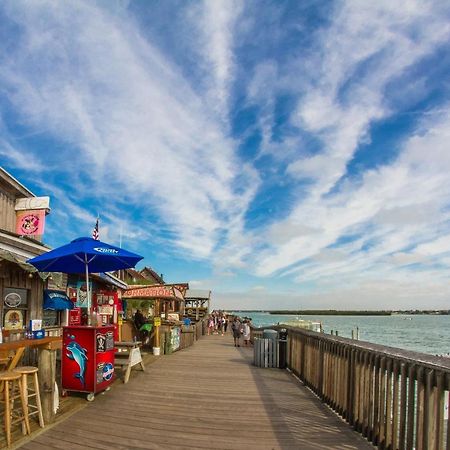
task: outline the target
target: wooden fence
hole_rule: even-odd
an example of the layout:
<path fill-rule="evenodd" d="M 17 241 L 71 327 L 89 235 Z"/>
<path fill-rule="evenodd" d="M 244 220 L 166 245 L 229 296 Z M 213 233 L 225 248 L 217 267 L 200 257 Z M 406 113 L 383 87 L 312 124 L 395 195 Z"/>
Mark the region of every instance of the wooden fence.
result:
<path fill-rule="evenodd" d="M 448 416 L 450 381 L 450 358 L 440 357 L 331 336 L 290 327 L 283 327 L 288 329 L 288 367 L 320 398 L 365 437 L 380 449 L 421 450 L 450 450 L 450 434 Z M 251 335 L 257 337 L 262 333 L 261 329 L 254 329 Z M 270 327 L 276 329 L 281 327 Z"/>

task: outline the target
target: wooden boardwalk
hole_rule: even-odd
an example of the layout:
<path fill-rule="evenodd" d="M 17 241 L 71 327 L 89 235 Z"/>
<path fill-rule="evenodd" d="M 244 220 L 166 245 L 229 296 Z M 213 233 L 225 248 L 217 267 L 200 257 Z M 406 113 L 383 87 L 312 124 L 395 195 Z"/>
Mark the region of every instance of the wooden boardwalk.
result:
<path fill-rule="evenodd" d="M 117 383 L 111 390 L 65 420 L 43 431 L 20 448 L 27 450 L 62 449 L 240 449 L 374 449 L 367 442 L 318 400 L 289 373 L 278 369 L 262 369 L 252 366 L 252 348 L 234 348 L 231 336 L 211 336 L 200 339 L 194 346 L 169 356 L 163 356 L 147 367 L 146 372 L 133 371 L 128 384 Z"/>

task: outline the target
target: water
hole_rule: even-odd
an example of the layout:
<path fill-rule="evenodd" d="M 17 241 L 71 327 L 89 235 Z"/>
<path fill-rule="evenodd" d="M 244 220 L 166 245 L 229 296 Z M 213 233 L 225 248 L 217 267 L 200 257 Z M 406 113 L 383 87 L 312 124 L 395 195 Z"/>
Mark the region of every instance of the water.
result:
<path fill-rule="evenodd" d="M 254 326 L 269 326 L 287 320 L 301 319 L 322 322 L 325 334 L 337 330 L 342 337 L 351 337 L 351 331 L 359 327 L 360 340 L 404 349 L 432 354 L 446 354 L 450 352 L 450 315 L 415 315 L 369 316 L 318 316 L 272 315 L 267 313 L 251 312 L 239 313 L 239 315 L 251 317 Z"/>

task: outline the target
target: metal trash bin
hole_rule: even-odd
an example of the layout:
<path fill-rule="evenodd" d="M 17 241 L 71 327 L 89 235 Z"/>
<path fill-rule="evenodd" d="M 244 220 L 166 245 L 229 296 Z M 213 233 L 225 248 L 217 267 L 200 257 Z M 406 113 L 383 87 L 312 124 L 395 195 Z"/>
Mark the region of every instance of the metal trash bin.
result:
<path fill-rule="evenodd" d="M 277 331 L 268 329 L 263 331 L 263 338 L 256 338 L 254 341 L 254 365 L 258 367 L 270 368 L 274 368 L 278 367 L 278 341 L 277 339 L 278 335 Z"/>
<path fill-rule="evenodd" d="M 279 333 L 279 337 L 278 341 L 279 345 L 279 363 L 278 367 L 281 369 L 286 369 L 287 365 L 287 355 L 288 333 L 287 329 L 280 329 Z"/>
<path fill-rule="evenodd" d="M 270 329 L 265 329 L 267 330 L 263 330 L 263 338 L 265 339 L 269 339 L 276 340 L 278 337 L 278 333 L 276 330 Z"/>

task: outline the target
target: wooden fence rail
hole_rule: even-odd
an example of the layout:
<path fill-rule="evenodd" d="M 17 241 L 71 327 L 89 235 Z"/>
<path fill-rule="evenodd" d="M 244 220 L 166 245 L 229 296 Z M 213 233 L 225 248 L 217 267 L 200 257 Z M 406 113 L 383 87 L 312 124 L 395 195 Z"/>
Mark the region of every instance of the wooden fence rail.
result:
<path fill-rule="evenodd" d="M 332 336 L 290 327 L 283 327 L 288 329 L 288 367 L 319 397 L 360 433 L 380 449 L 399 450 L 450 450 L 450 433 L 448 415 L 450 380 L 450 358 L 441 357 Z M 262 335 L 262 329 L 252 329 L 252 336 L 256 337 Z M 277 330 L 281 327 L 270 327 Z"/>

